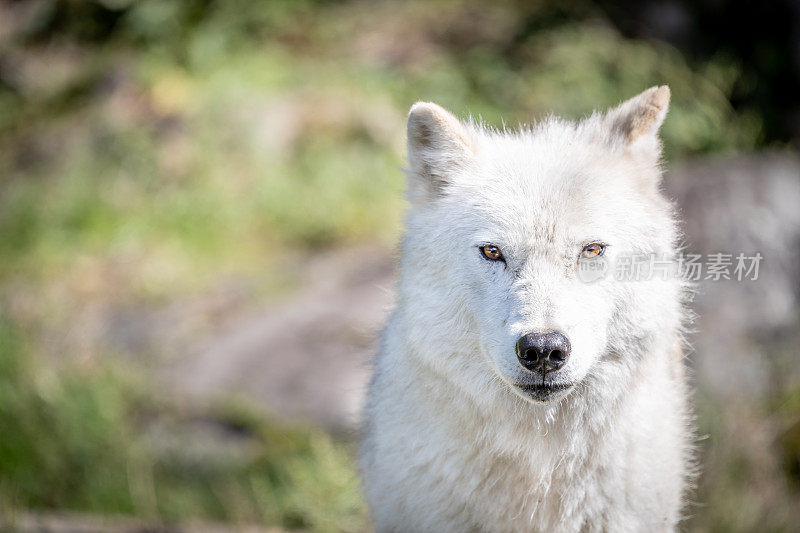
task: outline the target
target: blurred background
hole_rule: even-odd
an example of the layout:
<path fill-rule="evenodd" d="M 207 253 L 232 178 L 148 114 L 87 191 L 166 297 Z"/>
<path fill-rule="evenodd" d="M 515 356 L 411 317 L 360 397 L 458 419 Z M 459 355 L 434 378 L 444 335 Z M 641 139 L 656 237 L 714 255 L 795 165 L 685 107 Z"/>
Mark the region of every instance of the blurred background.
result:
<path fill-rule="evenodd" d="M 433 100 L 462 116 L 473 114 L 493 125 L 527 123 L 552 111 L 575 119 L 660 83 L 672 86 L 673 101 L 663 132 L 668 172 L 664 187 L 683 211 L 688 251 L 763 253 L 758 281 L 701 282 L 697 288 L 689 364 L 694 378 L 701 473 L 684 528 L 691 531 L 799 531 L 800 516 L 800 4 L 795 0 L 762 3 L 716 0 L 428 2 L 187 0 L 0 0 L 0 529 L 7 531 L 196 531 L 253 530 L 362 531 L 369 527 L 354 465 L 356 426 L 374 341 L 392 297 L 394 250 L 405 205 L 402 199 L 405 115 L 415 100 Z"/>

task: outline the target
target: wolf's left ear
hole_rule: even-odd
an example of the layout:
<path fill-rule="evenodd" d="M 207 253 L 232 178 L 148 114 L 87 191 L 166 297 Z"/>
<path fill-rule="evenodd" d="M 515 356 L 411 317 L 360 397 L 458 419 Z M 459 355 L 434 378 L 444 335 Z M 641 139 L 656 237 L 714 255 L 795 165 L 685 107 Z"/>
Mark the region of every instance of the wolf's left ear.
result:
<path fill-rule="evenodd" d="M 656 86 L 648 89 L 611 110 L 605 115 L 604 122 L 610 130 L 613 144 L 620 146 L 648 150 L 652 150 L 652 155 L 658 157 L 660 153 L 660 143 L 658 139 L 658 131 L 664 120 L 668 110 L 670 98 L 670 89 L 666 86 Z"/>
<path fill-rule="evenodd" d="M 474 141 L 468 129 L 452 114 L 436 104 L 425 102 L 418 102 L 412 106 L 409 114 L 407 127 L 409 172 L 409 198 L 412 203 L 422 203 L 440 196 L 456 174 L 470 164 L 474 155 Z"/>

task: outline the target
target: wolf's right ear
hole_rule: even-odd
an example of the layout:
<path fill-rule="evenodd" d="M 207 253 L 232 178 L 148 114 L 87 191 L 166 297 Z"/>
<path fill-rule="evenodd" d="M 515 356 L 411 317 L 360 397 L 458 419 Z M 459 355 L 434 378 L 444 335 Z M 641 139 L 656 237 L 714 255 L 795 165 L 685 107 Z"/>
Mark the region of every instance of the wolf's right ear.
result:
<path fill-rule="evenodd" d="M 474 142 L 468 130 L 455 116 L 436 104 L 424 102 L 418 102 L 411 107 L 407 125 L 409 170 L 408 174 L 409 200 L 414 204 L 422 204 L 441 195 L 445 187 L 450 181 L 454 173 L 468 165 L 474 156 Z"/>

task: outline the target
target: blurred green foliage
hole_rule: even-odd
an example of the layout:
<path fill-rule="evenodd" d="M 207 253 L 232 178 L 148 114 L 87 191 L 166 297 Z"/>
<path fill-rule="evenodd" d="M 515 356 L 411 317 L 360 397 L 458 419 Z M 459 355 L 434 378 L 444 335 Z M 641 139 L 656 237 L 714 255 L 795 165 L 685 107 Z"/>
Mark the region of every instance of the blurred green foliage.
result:
<path fill-rule="evenodd" d="M 129 513 L 164 521 L 204 519 L 271 524 L 325 531 L 360 529 L 364 519 L 349 447 L 315 430 L 284 427 L 240 407 L 202 414 L 245 434 L 247 453 L 196 456 L 161 447 L 145 438 L 154 423 L 190 427 L 192 415 L 156 398 L 136 364 L 94 353 L 86 361 L 53 345 L 87 299 L 112 307 L 133 301 L 145 305 L 208 289 L 221 276 L 255 277 L 269 287 L 279 257 L 357 240 L 395 241 L 402 212 L 404 121 L 406 110 L 416 100 L 435 100 L 460 115 L 475 114 L 492 125 L 527 123 L 552 111 L 575 118 L 620 101 L 654 84 L 670 84 L 674 100 L 662 133 L 669 158 L 759 146 L 761 135 L 759 117 L 734 113 L 728 100 L 739 70 L 725 59 L 692 64 L 668 44 L 623 39 L 586 1 L 562 5 L 505 1 L 477 6 L 463 1 L 390 3 L 290 1 L 202 0 L 38 0 L 0 4 L 0 17 L 12 22 L 0 33 L 0 302 L 5 316 L 0 323 L 0 506 Z"/>
<path fill-rule="evenodd" d="M 42 508 L 132 514 L 168 523 L 190 519 L 272 524 L 319 531 L 353 531 L 365 525 L 358 487 L 348 447 L 317 431 L 275 423 L 243 405 L 226 404 L 192 416 L 152 398 L 150 388 L 121 369 L 68 367 L 60 369 L 31 356 L 17 330 L 5 321 L 0 321 L 0 525 L 4 529 L 13 525 L 13 514 L 3 517 L 14 508 Z M 183 433 L 191 422 L 226 427 L 236 441 L 232 452 L 208 453 L 196 439 L 204 434 Z M 142 429 L 157 422 L 184 436 L 179 444 L 153 442 Z"/>
<path fill-rule="evenodd" d="M 302 2 L 183 2 L 160 0 L 79 3 L 53 0 L 32 3 L 5 44 L 5 56 L 19 68 L 5 70 L 0 91 L 0 164 L 3 192 L 0 202 L 0 248 L 11 260 L 3 269 L 25 269 L 27 276 L 64 268 L 76 254 L 124 253 L 138 258 L 155 249 L 172 268 L 161 280 L 141 280 L 147 291 L 186 286 L 223 267 L 247 270 L 279 242 L 301 248 L 372 238 L 393 242 L 401 214 L 404 114 L 414 100 L 436 100 L 460 115 L 475 114 L 493 125 L 527 123 L 552 111 L 577 118 L 599 107 L 610 106 L 650 86 L 669 82 L 674 100 L 663 134 L 668 157 L 755 146 L 760 135 L 757 117 L 735 115 L 727 99 L 737 74 L 735 65 L 719 62 L 690 66 L 677 51 L 664 44 L 627 40 L 597 19 L 571 20 L 533 31 L 519 26 L 513 2 L 478 11 L 456 2 L 379 5 Z"/>
<path fill-rule="evenodd" d="M 467 47 L 466 54 L 450 54 L 446 41 L 457 37 L 430 35 L 444 19 L 458 17 L 458 3 L 408 4 L 376 28 L 367 26 L 373 15 L 367 6 L 318 5 L 306 2 L 149 2 L 40 2 L 39 12 L 17 38 L 22 62 L 29 48 L 54 55 L 60 75 L 33 69 L 28 80 L 23 72 L 5 88 L 2 109 L 7 132 L 35 134 L 37 121 L 53 122 L 53 110 L 80 116 L 83 150 L 70 150 L 52 164 L 70 172 L 62 180 L 99 179 L 109 189 L 129 164 L 139 165 L 128 173 L 136 192 L 157 194 L 166 183 L 185 180 L 184 186 L 213 199 L 223 186 L 213 179 L 238 182 L 248 190 L 232 200 L 255 201 L 255 206 L 237 205 L 235 211 L 253 210 L 266 220 L 254 226 L 310 245 L 341 237 L 363 237 L 364 229 L 396 224 L 398 173 L 392 169 L 401 164 L 402 115 L 414 99 L 436 99 L 459 114 L 477 113 L 493 124 L 527 122 L 552 110 L 576 117 L 616 102 L 654 84 L 671 83 L 675 100 L 663 135 L 670 155 L 752 146 L 758 140 L 758 121 L 733 114 L 726 98 L 736 74 L 734 66 L 714 63 L 691 69 L 677 52 L 665 45 L 624 40 L 611 28 L 595 22 L 564 24 L 528 35 L 511 35 L 505 40 L 520 39 L 511 54 L 499 55 L 504 43 Z M 391 47 L 395 33 L 404 33 L 404 16 L 420 18 L 419 35 L 410 35 L 427 54 L 408 58 L 381 57 L 368 47 Z M 177 134 L 187 145 L 182 168 L 171 168 L 163 161 L 166 141 Z M 510 12 L 487 22 L 498 27 L 483 32 L 513 30 Z M 64 39 L 74 48 L 71 58 L 60 58 L 51 49 Z M 382 132 L 371 131 L 369 121 L 385 123 Z M 378 201 L 389 209 L 363 210 Z M 313 201 L 314 209 L 305 209 L 309 196 L 320 196 Z M 395 217 L 385 222 L 378 215 L 388 212 Z M 97 191 L 96 183 L 78 187 Z M 191 202 L 201 212 L 204 203 Z M 126 96 L 132 101 L 113 102 Z M 170 230 L 174 221 L 163 221 Z"/>
<path fill-rule="evenodd" d="M 53 367 L 38 368 L 18 332 L 4 319 L 0 324 L 0 433 L 0 496 L 6 506 L 11 504 L 60 508 L 98 508 L 130 511 L 132 507 L 127 493 L 125 453 L 129 437 L 130 421 L 126 417 L 128 391 L 125 381 L 104 371 L 85 373 L 76 368 L 59 375 Z"/>

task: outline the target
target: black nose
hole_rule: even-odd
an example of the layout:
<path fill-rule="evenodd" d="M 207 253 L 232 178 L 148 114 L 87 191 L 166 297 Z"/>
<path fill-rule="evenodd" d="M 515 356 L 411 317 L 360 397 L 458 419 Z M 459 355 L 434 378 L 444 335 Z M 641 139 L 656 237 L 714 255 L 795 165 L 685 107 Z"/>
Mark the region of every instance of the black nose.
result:
<path fill-rule="evenodd" d="M 566 336 L 559 332 L 550 332 L 546 333 L 529 333 L 521 337 L 518 341 L 516 347 L 518 359 L 526 369 L 540 373 L 544 376 L 551 371 L 557 370 L 565 364 L 570 352 L 570 343 Z"/>

